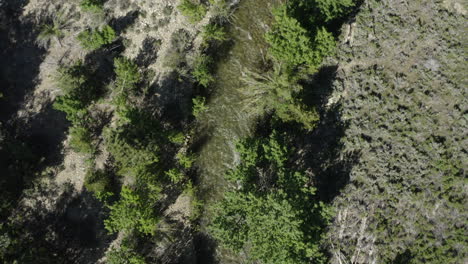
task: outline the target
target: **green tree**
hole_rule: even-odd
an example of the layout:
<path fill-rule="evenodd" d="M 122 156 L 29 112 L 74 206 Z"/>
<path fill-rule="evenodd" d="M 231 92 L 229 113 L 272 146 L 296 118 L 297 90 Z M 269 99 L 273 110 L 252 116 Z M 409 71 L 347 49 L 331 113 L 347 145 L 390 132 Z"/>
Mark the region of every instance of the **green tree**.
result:
<path fill-rule="evenodd" d="M 288 14 L 286 5 L 282 5 L 278 8 L 273 10 L 275 21 L 271 30 L 266 34 L 265 38 L 270 46 L 269 51 L 274 58 L 280 62 L 284 63 L 290 69 L 294 69 L 300 67 L 306 67 L 308 73 L 314 73 L 322 61 L 324 56 L 331 55 L 335 45 L 334 39 L 331 33 L 327 32 L 325 28 L 321 27 L 316 27 L 314 39 L 310 37 L 311 33 L 302 27 L 298 20 Z"/>
<path fill-rule="evenodd" d="M 264 263 L 322 263 L 326 260 L 319 248 L 323 231 L 330 217 L 329 208 L 315 198 L 315 189 L 307 175 L 290 167 L 289 157 L 294 150 L 287 146 L 286 136 L 274 131 L 267 137 L 259 137 L 247 139 L 237 146 L 241 159 L 239 166 L 229 172 L 226 177 L 231 183 L 237 185 L 235 189 L 225 193 L 222 200 L 214 205 L 213 212 L 214 218 L 209 228 L 214 237 L 224 246 L 237 252 L 242 251 L 248 255 L 251 261 L 260 261 Z"/>
<path fill-rule="evenodd" d="M 207 110 L 208 108 L 206 105 L 206 101 L 205 97 L 199 96 L 198 96 L 192 99 L 193 106 L 192 109 L 193 116 L 194 115 L 196 119 L 200 114 L 201 113 Z"/>
<path fill-rule="evenodd" d="M 136 230 L 144 234 L 154 234 L 159 219 L 154 214 L 151 204 L 140 196 L 134 191 L 127 186 L 123 186 L 120 195 L 120 200 L 114 204 L 109 206 L 110 214 L 108 219 L 104 220 L 105 228 L 111 233 L 115 233 L 121 231 L 127 231 Z"/>
<path fill-rule="evenodd" d="M 67 25 L 65 21 L 62 17 L 62 13 L 59 12 L 57 15 L 52 18 L 52 22 L 50 23 L 45 24 L 41 26 L 40 32 L 37 38 L 38 44 L 43 47 L 47 47 L 52 39 L 56 39 L 61 46 L 61 39 L 65 36 L 64 32 L 63 32 Z"/>
<path fill-rule="evenodd" d="M 104 45 L 112 43 L 116 38 L 116 34 L 112 27 L 105 25 L 102 29 L 86 30 L 80 33 L 77 38 L 80 43 L 82 47 L 88 50 L 95 50 L 99 48 Z"/>
<path fill-rule="evenodd" d="M 320 118 L 314 107 L 309 107 L 298 99 L 296 95 L 302 90 L 302 86 L 298 84 L 298 78 L 286 73 L 286 70 L 279 64 L 275 64 L 274 70 L 264 74 L 260 74 L 246 70 L 246 74 L 241 78 L 245 85 L 242 91 L 247 102 L 248 107 L 255 109 L 261 114 L 265 111 L 270 112 L 274 112 L 278 118 L 285 122 L 296 122 L 300 124 L 305 128 L 309 130 L 313 129 Z"/>
<path fill-rule="evenodd" d="M 87 153 L 91 154 L 95 152 L 95 148 L 93 144 L 92 143 L 92 136 L 91 132 L 87 128 L 80 126 L 74 126 L 70 128 L 69 133 L 71 138 L 70 139 L 70 145 L 74 150 L 78 152 Z"/>
<path fill-rule="evenodd" d="M 205 17 L 207 10 L 207 9 L 203 4 L 199 3 L 195 3 L 191 0 L 182 0 L 180 5 L 178 5 L 178 8 L 184 16 L 188 17 L 189 21 L 192 23 L 196 23 L 200 21 Z"/>
<path fill-rule="evenodd" d="M 81 6 L 82 10 L 90 12 L 98 13 L 103 11 L 104 0 L 82 0 L 80 3 L 80 8 Z"/>
<path fill-rule="evenodd" d="M 227 34 L 222 26 L 218 25 L 219 24 L 211 23 L 213 24 L 209 24 L 204 27 L 202 33 L 203 39 L 205 43 L 209 43 L 215 41 L 221 42 L 227 40 Z"/>
<path fill-rule="evenodd" d="M 126 104 L 128 100 L 130 93 L 135 91 L 138 85 L 142 80 L 142 76 L 137 66 L 134 62 L 127 58 L 121 57 L 114 59 L 114 69 L 116 76 L 112 93 L 113 101 L 114 103 L 119 109 L 126 108 Z"/>
<path fill-rule="evenodd" d="M 192 75 L 197 82 L 204 87 L 208 87 L 214 80 L 214 78 L 210 70 L 210 66 L 212 62 L 212 61 L 211 57 L 204 55 L 200 55 L 195 59 L 194 64 L 194 68 L 192 72 Z"/>

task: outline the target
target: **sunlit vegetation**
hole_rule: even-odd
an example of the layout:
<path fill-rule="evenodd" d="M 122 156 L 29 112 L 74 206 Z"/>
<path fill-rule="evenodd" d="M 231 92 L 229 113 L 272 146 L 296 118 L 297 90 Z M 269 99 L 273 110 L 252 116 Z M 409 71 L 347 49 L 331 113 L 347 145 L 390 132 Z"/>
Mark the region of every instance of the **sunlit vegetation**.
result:
<path fill-rule="evenodd" d="M 36 10 L 44 0 L 31 5 L 6 3 L 6 11 L 0 10 L 1 47 L 15 54 L 0 69 L 2 80 L 1 106 L 5 106 L 0 125 L 0 263 L 104 263 L 117 264 L 172 263 L 240 263 L 267 264 L 462 263 L 467 259 L 466 124 L 465 59 L 463 55 L 463 9 L 456 3 L 412 1 L 304 0 L 271 1 L 249 0 L 234 1 L 220 0 L 133 1 L 88 0 L 52 2 Z M 263 2 L 264 14 L 241 6 L 247 1 Z M 116 32 L 123 32 L 122 40 Z"/>
<path fill-rule="evenodd" d="M 88 29 L 80 33 L 77 38 L 80 43 L 84 49 L 91 50 L 95 50 L 105 45 L 112 43 L 116 38 L 116 34 L 114 30 L 109 25 L 105 25 L 102 29 Z"/>
<path fill-rule="evenodd" d="M 286 136 L 274 131 L 268 136 L 263 138 L 248 139 L 238 145 L 238 150 L 241 156 L 241 164 L 225 176 L 236 186 L 236 189 L 225 193 L 223 200 L 214 206 L 215 217 L 210 228 L 213 235 L 227 247 L 237 252 L 246 252 L 252 262 L 259 261 L 263 263 L 309 263 L 312 259 L 314 263 L 324 263 L 325 259 L 319 248 L 323 230 L 329 218 L 329 209 L 314 197 L 315 191 L 310 178 L 303 172 L 295 170 L 289 158 L 293 150 L 285 141 Z"/>
<path fill-rule="evenodd" d="M 44 47 L 48 46 L 52 40 L 56 39 L 61 46 L 61 40 L 64 36 L 67 25 L 66 21 L 64 17 L 64 14 L 59 12 L 59 13 L 54 16 L 51 20 L 51 22 L 43 24 L 40 29 L 40 32 L 37 38 L 38 44 Z"/>
<path fill-rule="evenodd" d="M 182 14 L 188 18 L 190 22 L 195 23 L 196 23 L 202 20 L 205 16 L 207 11 L 207 7 L 201 3 L 200 2 L 196 3 L 195 0 L 182 0 L 180 5 L 178 7 Z"/>
<path fill-rule="evenodd" d="M 103 10 L 103 8 L 104 0 L 82 0 L 80 4 L 80 6 L 84 11 L 91 12 L 96 12 L 94 13 L 102 12 Z"/>
<path fill-rule="evenodd" d="M 70 144 L 76 151 L 91 154 L 94 152 L 94 147 L 92 143 L 91 122 L 92 122 L 87 108 L 93 101 L 98 99 L 99 95 L 99 90 L 95 83 L 92 80 L 91 73 L 81 62 L 77 62 L 76 64 L 70 67 L 64 67 L 60 69 L 57 78 L 57 83 L 63 94 L 57 98 L 54 104 L 54 108 L 66 113 L 66 118 L 72 123 L 72 127 L 70 129 Z"/>

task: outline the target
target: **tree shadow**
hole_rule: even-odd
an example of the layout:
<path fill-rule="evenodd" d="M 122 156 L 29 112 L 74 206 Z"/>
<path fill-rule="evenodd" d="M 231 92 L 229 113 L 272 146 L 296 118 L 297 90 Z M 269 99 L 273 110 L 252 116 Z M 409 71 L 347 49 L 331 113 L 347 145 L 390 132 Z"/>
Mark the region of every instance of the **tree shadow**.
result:
<path fill-rule="evenodd" d="M 200 232 L 195 235 L 194 240 L 196 259 L 196 264 L 216 264 L 220 263 L 216 256 L 216 252 L 217 244 L 215 240 L 212 237 L 205 233 L 201 232 Z"/>
<path fill-rule="evenodd" d="M 328 203 L 332 201 L 350 181 L 350 172 L 354 165 L 358 162 L 360 153 L 343 153 L 344 146 L 340 139 L 344 137 L 348 125 L 340 119 L 340 106 L 337 105 L 329 109 L 322 111 L 320 122 L 313 132 L 302 137 L 302 142 L 298 144 L 298 148 L 303 151 L 298 157 L 305 171 L 311 174 L 313 177 L 314 184 L 317 188 L 317 194 L 320 200 Z"/>
<path fill-rule="evenodd" d="M 125 30 L 135 23 L 139 15 L 139 11 L 138 10 L 134 10 L 129 12 L 123 16 L 122 16 L 118 18 L 113 18 L 109 23 L 109 25 L 113 28 L 117 35 L 120 35 L 125 32 Z"/>
<path fill-rule="evenodd" d="M 37 187 L 32 197 L 28 198 L 35 206 L 23 207 L 16 213 L 22 215 L 21 220 L 12 222 L 12 232 L 8 234 L 18 241 L 14 252 L 6 256 L 6 260 L 18 260 L 23 263 L 97 263 L 103 256 L 107 248 L 115 237 L 107 234 L 104 229 L 102 222 L 106 213 L 101 203 L 88 192 L 76 193 L 72 185 L 65 184 L 62 190 L 59 186 Z M 49 199 L 56 197 L 54 201 Z"/>
<path fill-rule="evenodd" d="M 89 77 L 97 87 L 103 88 L 106 84 L 111 82 L 115 77 L 114 66 L 114 58 L 118 57 L 124 50 L 124 46 L 121 39 L 117 39 L 117 40 L 110 44 L 102 47 L 87 54 L 84 60 L 84 64 L 91 69 L 92 74 L 93 75 Z"/>
<path fill-rule="evenodd" d="M 143 42 L 142 47 L 139 52 L 135 60 L 136 64 L 140 67 L 147 67 L 158 58 L 158 53 L 160 49 L 161 41 L 152 37 L 147 37 Z"/>
<path fill-rule="evenodd" d="M 2 10 L 0 10 L 0 23 L 9 26 L 0 27 L 0 56 L 3 60 L 0 64 L 0 91 L 3 95 L 2 102 L 0 105 L 0 122 L 4 123 L 12 117 L 24 103 L 25 99 L 25 95 L 33 89 L 37 83 L 37 78 L 40 70 L 39 67 L 45 56 L 46 50 L 36 45 L 36 39 L 38 35 L 37 28 L 32 17 L 20 17 L 23 8 L 29 1 L 9 1 L 2 4 Z"/>

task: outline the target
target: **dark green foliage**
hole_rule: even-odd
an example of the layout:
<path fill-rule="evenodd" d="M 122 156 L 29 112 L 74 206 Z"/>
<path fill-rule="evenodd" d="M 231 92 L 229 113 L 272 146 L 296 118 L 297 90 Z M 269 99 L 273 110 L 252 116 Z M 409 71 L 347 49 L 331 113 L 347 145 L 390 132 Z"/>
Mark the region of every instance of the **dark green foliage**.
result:
<path fill-rule="evenodd" d="M 217 209 L 217 215 L 212 226 L 213 230 L 213 235 L 223 241 L 224 245 L 236 251 L 245 250 L 253 262 L 260 260 L 264 263 L 284 263 L 292 264 L 307 263 L 307 257 L 314 257 L 317 261 L 317 253 L 318 249 L 317 245 L 310 245 L 304 242 L 304 234 L 301 230 L 302 219 L 285 198 L 281 197 L 281 193 L 277 194 L 269 194 L 264 197 L 259 197 L 252 194 L 246 194 L 231 192 L 227 192 L 223 201 Z"/>
<path fill-rule="evenodd" d="M 94 12 L 96 13 L 104 11 L 103 10 L 104 0 L 82 0 L 80 3 L 80 7 L 85 11 Z"/>
<path fill-rule="evenodd" d="M 187 169 L 191 168 L 195 160 L 195 156 L 190 154 L 179 152 L 176 157 L 179 164 L 180 165 L 184 168 Z"/>
<path fill-rule="evenodd" d="M 74 150 L 78 152 L 91 154 L 95 152 L 95 148 L 93 144 L 92 143 L 92 135 L 88 128 L 77 126 L 73 126 L 75 127 L 71 127 L 69 131 L 70 135 L 70 145 Z"/>
<path fill-rule="evenodd" d="M 84 31 L 79 34 L 77 38 L 80 43 L 82 47 L 88 50 L 95 50 L 99 48 L 104 45 L 112 43 L 116 38 L 116 34 L 114 30 L 109 25 L 105 25 L 102 29 L 92 29 L 94 30 L 89 29 Z"/>
<path fill-rule="evenodd" d="M 170 170 L 165 172 L 165 175 L 169 178 L 170 182 L 174 183 L 178 183 L 182 181 L 185 177 L 185 176 L 180 170 L 176 169 L 172 169 Z"/>
<path fill-rule="evenodd" d="M 247 103 L 261 111 L 274 112 L 278 118 L 285 122 L 296 122 L 300 124 L 305 128 L 309 130 L 314 128 L 319 118 L 318 114 L 313 107 L 309 107 L 298 99 L 296 95 L 303 89 L 298 83 L 298 79 L 288 74 L 286 74 L 280 65 L 275 65 L 274 71 L 261 75 L 253 72 L 249 72 L 242 79 L 246 85 L 242 92 L 247 96 Z"/>
<path fill-rule="evenodd" d="M 84 185 L 87 190 L 97 195 L 105 193 L 109 191 L 111 187 L 110 184 L 111 184 L 111 180 L 109 176 L 105 171 L 101 170 L 95 170 L 91 169 L 86 173 Z"/>
<path fill-rule="evenodd" d="M 227 40 L 227 34 L 222 26 L 218 25 L 219 24 L 211 23 L 213 24 L 209 24 L 204 27 L 202 33 L 203 39 L 205 43 L 209 43 L 215 41 L 221 42 Z"/>
<path fill-rule="evenodd" d="M 208 108 L 206 105 L 206 101 L 205 97 L 198 96 L 192 99 L 193 106 L 192 109 L 192 112 L 196 119 L 199 115 L 199 114 L 207 110 Z"/>
<path fill-rule="evenodd" d="M 206 14 L 207 10 L 207 9 L 203 4 L 199 3 L 194 3 L 193 0 L 182 0 L 181 4 L 178 7 L 178 8 L 184 16 L 188 17 L 189 21 L 193 23 L 196 23 L 202 20 Z"/>
<path fill-rule="evenodd" d="M 195 60 L 194 64 L 194 68 L 192 72 L 192 75 L 197 82 L 201 85 L 205 87 L 208 87 L 210 83 L 214 82 L 214 78 L 210 70 L 210 66 L 212 63 L 212 58 L 206 55 L 199 55 Z"/>
<path fill-rule="evenodd" d="M 105 263 L 112 264 L 144 264 L 146 263 L 143 257 L 137 253 L 132 249 L 129 247 L 125 245 L 121 245 L 117 248 L 112 248 L 106 255 L 107 262 Z"/>
<path fill-rule="evenodd" d="M 110 152 L 115 159 L 121 170 L 120 173 L 124 174 L 128 173 L 137 174 L 141 171 L 149 169 L 159 161 L 158 153 L 159 151 L 159 147 L 156 142 L 149 137 L 141 137 L 137 134 L 138 130 L 134 131 L 123 128 L 116 130 L 109 130 L 106 134 L 106 142 L 108 151 Z"/>
<path fill-rule="evenodd" d="M 90 118 L 87 108 L 92 102 L 98 98 L 99 94 L 95 84 L 91 80 L 91 74 L 81 62 L 79 62 L 70 67 L 63 67 L 58 70 L 57 84 L 64 94 L 57 97 L 53 105 L 55 109 L 62 111 L 66 113 L 66 118 L 74 125 L 69 129 L 70 137 L 70 146 L 79 152 L 91 154 L 95 152 L 95 148 L 92 144 L 93 136 L 90 129 Z"/>
<path fill-rule="evenodd" d="M 298 20 L 288 15 L 286 6 L 283 5 L 273 11 L 275 22 L 271 31 L 267 33 L 265 38 L 270 46 L 270 54 L 281 63 L 285 63 L 288 68 L 293 69 L 300 67 L 306 67 L 309 73 L 314 73 L 321 62 L 324 56 L 331 55 L 334 49 L 335 42 L 331 33 L 324 28 L 317 27 L 315 33 L 315 37 L 311 38 L 311 33 L 302 27 Z"/>
<path fill-rule="evenodd" d="M 114 83 L 112 94 L 112 99 L 113 103 L 117 106 L 117 110 L 121 117 L 125 114 L 124 113 L 128 107 L 127 105 L 129 98 L 129 96 L 136 92 L 137 86 L 142 80 L 142 76 L 136 64 L 130 60 L 124 57 L 114 58 L 114 69 L 116 76 Z"/>
<path fill-rule="evenodd" d="M 238 186 L 235 191 L 229 191 L 224 195 L 224 199 L 216 204 L 214 208 L 215 217 L 210 227 L 212 234 L 225 246 L 237 252 L 244 251 L 253 262 L 258 261 L 265 263 L 309 263 L 311 259 L 316 263 L 322 263 L 325 259 L 319 248 L 322 233 L 329 217 L 328 209 L 314 197 L 315 189 L 311 184 L 311 179 L 304 174 L 291 168 L 288 160 L 292 149 L 284 143 L 285 136 L 274 132 L 269 137 L 265 138 L 248 139 L 237 147 L 241 157 L 241 164 L 226 176 L 232 183 Z"/>
<path fill-rule="evenodd" d="M 304 23 L 317 25 L 326 22 L 337 19 L 341 19 L 351 12 L 352 9 L 357 1 L 353 0 L 305 0 L 307 1 L 299 0 L 293 0 L 289 2 L 288 9 L 290 13 L 302 18 Z"/>
<path fill-rule="evenodd" d="M 120 193 L 120 200 L 109 207 L 111 211 L 109 218 L 104 221 L 105 227 L 110 233 L 115 233 L 121 231 L 128 231 L 135 230 L 144 234 L 154 234 L 159 219 L 154 215 L 150 201 L 145 200 L 137 193 L 128 187 L 124 186 Z"/>

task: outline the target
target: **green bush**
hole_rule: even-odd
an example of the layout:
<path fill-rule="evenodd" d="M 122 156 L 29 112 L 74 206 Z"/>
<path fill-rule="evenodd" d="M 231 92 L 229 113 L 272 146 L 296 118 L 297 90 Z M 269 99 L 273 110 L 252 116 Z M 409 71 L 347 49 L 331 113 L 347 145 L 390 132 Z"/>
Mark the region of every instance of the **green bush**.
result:
<path fill-rule="evenodd" d="M 112 247 L 112 249 L 106 253 L 106 263 L 109 264 L 144 264 L 146 263 L 143 257 L 136 252 L 132 249 L 124 245 L 120 245 L 119 247 Z"/>
<path fill-rule="evenodd" d="M 77 38 L 80 43 L 82 47 L 88 50 L 95 50 L 99 48 L 104 45 L 112 43 L 116 38 L 116 34 L 114 30 L 109 25 L 105 25 L 101 30 L 96 29 L 92 30 L 88 29 L 80 33 Z"/>
<path fill-rule="evenodd" d="M 279 64 L 275 64 L 274 70 L 262 75 L 254 72 L 246 71 L 246 75 L 242 79 L 246 86 L 242 90 L 246 98 L 246 103 L 261 113 L 264 111 L 270 112 L 274 112 L 278 118 L 285 122 L 296 122 L 300 124 L 305 128 L 309 130 L 313 129 L 319 119 L 319 115 L 313 107 L 309 107 L 300 101 L 296 96 L 302 89 L 302 86 L 298 84 L 298 78 L 286 73 L 284 69 Z"/>
<path fill-rule="evenodd" d="M 192 72 L 192 75 L 198 83 L 204 87 L 208 87 L 214 80 L 214 78 L 210 71 L 210 66 L 212 62 L 212 61 L 211 57 L 204 55 L 199 55 L 195 60 L 194 64 L 194 68 Z"/>
<path fill-rule="evenodd" d="M 105 193 L 109 191 L 111 187 L 111 180 L 108 174 L 105 172 L 101 170 L 95 170 L 91 169 L 89 170 L 88 170 L 85 176 L 85 180 L 84 185 L 87 190 L 97 195 Z"/>
<path fill-rule="evenodd" d="M 180 132 L 178 133 L 171 133 L 168 137 L 169 141 L 172 143 L 177 144 L 179 145 L 184 143 L 185 141 L 185 137 L 184 133 Z"/>
<path fill-rule="evenodd" d="M 320 64 L 324 56 L 331 55 L 335 43 L 332 35 L 323 28 L 318 28 L 314 39 L 310 39 L 310 32 L 303 28 L 296 19 L 288 15 L 286 6 L 283 5 L 273 11 L 275 21 L 271 31 L 266 34 L 265 38 L 270 46 L 269 50 L 272 56 L 280 62 L 285 63 L 287 67 L 294 68 L 302 66 L 308 68 L 308 72 L 313 73 Z"/>
<path fill-rule="evenodd" d="M 70 136 L 70 145 L 75 151 L 83 153 L 91 154 L 95 152 L 95 148 L 93 144 L 92 143 L 92 136 L 91 132 L 87 128 L 79 126 L 74 126 L 69 129 Z"/>
<path fill-rule="evenodd" d="M 113 89 L 113 103 L 119 108 L 125 108 L 128 100 L 128 96 L 129 96 L 131 92 L 136 90 L 137 86 L 142 80 L 142 76 L 139 70 L 137 65 L 129 59 L 123 57 L 119 57 L 114 59 L 114 69 L 116 76 Z"/>
<path fill-rule="evenodd" d="M 241 161 L 237 167 L 226 175 L 227 179 L 238 187 L 225 193 L 222 200 L 216 203 L 213 208 L 214 219 L 209 227 L 211 233 L 222 245 L 236 252 L 241 252 L 249 257 L 249 262 L 274 263 L 324 263 L 325 259 L 324 255 L 319 248 L 322 233 L 330 217 L 329 209 L 315 198 L 315 188 L 309 184 L 310 180 L 303 172 L 294 170 L 295 165 L 288 165 L 289 156 L 293 153 L 293 149 L 286 142 L 286 135 L 274 131 L 267 137 L 250 138 L 240 143 L 237 148 L 240 153 Z"/>
<path fill-rule="evenodd" d="M 107 148 L 115 159 L 120 169 L 120 174 L 125 174 L 130 173 L 137 176 L 139 172 L 147 170 L 155 165 L 159 160 L 158 154 L 159 152 L 159 147 L 154 140 L 152 140 L 139 136 L 124 128 L 121 128 L 116 130 L 110 130 L 106 131 L 105 136 Z"/>
<path fill-rule="evenodd" d="M 206 105 L 206 101 L 205 97 L 199 96 L 196 97 L 192 99 L 193 105 L 192 112 L 196 119 L 199 115 L 199 114 L 207 110 L 208 108 Z"/>
<path fill-rule="evenodd" d="M 98 13 L 103 11 L 104 0 L 82 0 L 80 4 L 80 7 L 85 11 Z"/>
<path fill-rule="evenodd" d="M 340 19 L 346 16 L 352 9 L 355 4 L 356 0 L 314 0 L 310 1 L 296 0 L 291 0 L 288 7 L 291 11 L 299 16 L 303 16 L 307 17 L 315 25 L 330 21 L 336 19 Z"/>
<path fill-rule="evenodd" d="M 208 24 L 203 28 L 202 35 L 204 42 L 207 43 L 214 41 L 217 41 L 221 42 L 227 40 L 227 34 L 224 29 L 225 28 L 217 24 Z"/>
<path fill-rule="evenodd" d="M 123 186 L 120 195 L 120 200 L 113 205 L 109 206 L 110 212 L 109 218 L 104 221 L 105 228 L 111 233 L 114 233 L 122 231 L 130 231 L 135 230 L 141 233 L 150 235 L 154 234 L 159 219 L 155 216 L 152 208 L 152 204 L 149 203 L 138 194 L 127 186 Z"/>
<path fill-rule="evenodd" d="M 207 10 L 207 8 L 202 4 L 197 4 L 195 3 L 191 0 L 182 0 L 181 4 L 178 7 L 178 8 L 184 16 L 188 17 L 189 21 L 193 23 L 196 23 L 202 20 L 206 14 Z"/>
<path fill-rule="evenodd" d="M 169 179 L 172 183 L 178 183 L 182 181 L 185 177 L 185 176 L 180 170 L 176 169 L 172 169 L 170 170 L 165 172 L 165 174 Z"/>
<path fill-rule="evenodd" d="M 186 154 L 179 152 L 176 156 L 178 162 L 183 168 L 187 169 L 191 168 L 193 164 L 196 159 L 196 158 L 194 155 Z"/>

